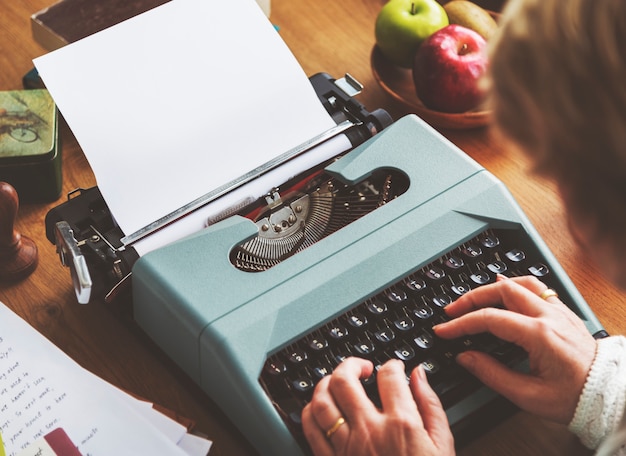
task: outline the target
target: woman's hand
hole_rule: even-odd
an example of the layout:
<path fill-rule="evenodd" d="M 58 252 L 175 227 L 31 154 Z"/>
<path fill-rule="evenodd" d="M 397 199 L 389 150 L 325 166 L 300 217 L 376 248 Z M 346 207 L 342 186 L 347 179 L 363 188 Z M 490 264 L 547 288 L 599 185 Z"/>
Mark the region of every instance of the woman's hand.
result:
<path fill-rule="evenodd" d="M 373 372 L 372 362 L 357 358 L 348 358 L 341 363 L 331 375 L 321 380 L 317 386 L 311 402 L 303 409 L 302 418 L 304 432 L 315 455 L 319 456 L 334 455 L 438 455 L 454 455 L 454 444 L 445 413 L 437 396 L 428 384 L 423 367 L 414 369 L 407 383 L 403 362 L 396 360 L 387 361 L 376 373 L 382 409 L 378 409 L 367 396 L 360 380 L 369 378 Z"/>
<path fill-rule="evenodd" d="M 596 342 L 580 319 L 555 296 L 542 299 L 539 295 L 546 291 L 547 286 L 534 277 L 525 277 L 510 279 L 500 277 L 496 283 L 477 288 L 462 296 L 446 308 L 447 314 L 456 319 L 434 327 L 437 335 L 443 338 L 455 338 L 463 335 L 489 332 L 500 338 L 514 343 L 528 351 L 531 373 L 525 374 L 511 370 L 484 353 L 468 351 L 457 356 L 457 362 L 466 368 L 485 384 L 506 397 L 523 409 L 543 417 L 566 424 L 572 419 L 577 403 L 595 354 Z M 491 306 L 502 306 L 505 308 L 495 308 Z"/>

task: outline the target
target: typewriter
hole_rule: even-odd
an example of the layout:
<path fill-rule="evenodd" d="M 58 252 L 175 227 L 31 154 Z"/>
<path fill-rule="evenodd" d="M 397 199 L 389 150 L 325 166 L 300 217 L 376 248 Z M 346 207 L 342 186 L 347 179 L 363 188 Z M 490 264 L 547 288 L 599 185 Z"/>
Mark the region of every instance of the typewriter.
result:
<path fill-rule="evenodd" d="M 595 337 L 606 337 L 605 330 L 503 184 L 419 118 L 411 114 L 391 124 L 380 122 L 363 133 L 352 149 L 279 185 L 275 192 L 209 224 L 207 228 L 143 255 L 115 256 L 115 240 L 122 237 L 95 188 L 83 192 L 52 211 L 46 221 L 48 236 L 67 260 L 86 266 L 105 287 L 132 273 L 132 310 L 135 321 L 225 412 L 261 454 L 305 455 L 310 451 L 301 431 L 300 414 L 316 383 L 348 356 L 365 357 L 378 366 L 391 358 L 403 359 L 408 373 L 419 364 L 425 367 L 431 384 L 440 397 L 459 445 L 514 411 L 514 407 L 454 364 L 454 355 L 469 348 L 484 350 L 516 370 L 528 370 L 527 356 L 520 348 L 484 334 L 447 342 L 436 338 L 431 327 L 446 318 L 442 308 L 467 291 L 494 281 L 497 274 L 512 276 L 532 274 L 557 291 L 562 300 L 575 311 Z M 362 382 L 373 402 L 379 402 L 375 376 Z"/>

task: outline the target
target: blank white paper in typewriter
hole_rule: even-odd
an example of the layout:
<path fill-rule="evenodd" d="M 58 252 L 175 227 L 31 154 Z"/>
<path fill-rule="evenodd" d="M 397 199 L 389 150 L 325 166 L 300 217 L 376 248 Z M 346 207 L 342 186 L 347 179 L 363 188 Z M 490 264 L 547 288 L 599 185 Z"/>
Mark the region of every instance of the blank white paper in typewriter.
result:
<path fill-rule="evenodd" d="M 319 101 L 306 75 L 273 26 L 253 0 L 233 0 L 218 2 L 202 0 L 175 0 L 34 60 L 35 64 L 47 87 L 87 156 L 105 200 L 125 235 L 130 234 L 335 126 L 334 122 Z M 329 158 L 349 147 L 349 141 L 342 137 L 335 139 Z M 136 246 L 140 254 L 153 248 Z"/>

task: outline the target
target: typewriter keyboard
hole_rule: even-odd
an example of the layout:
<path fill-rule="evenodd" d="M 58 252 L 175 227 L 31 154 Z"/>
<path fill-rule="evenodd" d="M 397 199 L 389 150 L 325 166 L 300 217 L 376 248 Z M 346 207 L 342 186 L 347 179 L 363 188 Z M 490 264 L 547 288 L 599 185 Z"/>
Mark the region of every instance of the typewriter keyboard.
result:
<path fill-rule="evenodd" d="M 349 355 L 370 359 L 377 368 L 390 358 L 399 358 L 405 363 L 407 375 L 419 364 L 423 365 L 429 377 L 429 383 L 438 394 L 445 409 L 480 388 L 480 384 L 475 378 L 457 365 L 454 359 L 459 352 L 470 349 L 485 351 L 508 365 L 516 365 L 527 356 L 524 351 L 489 334 L 481 334 L 450 341 L 437 338 L 432 329 L 434 325 L 448 319 L 443 309 L 461 295 L 472 289 L 495 281 L 497 273 L 508 276 L 535 275 L 564 296 L 564 292 L 537 249 L 524 232 L 519 230 L 490 229 L 451 250 L 443 256 L 377 294 L 353 306 L 340 316 L 317 327 L 293 343 L 268 358 L 261 374 L 260 382 L 297 440 L 303 440 L 300 422 L 301 410 L 311 397 L 316 383 Z M 363 383 L 370 398 L 380 406 L 374 375 Z"/>

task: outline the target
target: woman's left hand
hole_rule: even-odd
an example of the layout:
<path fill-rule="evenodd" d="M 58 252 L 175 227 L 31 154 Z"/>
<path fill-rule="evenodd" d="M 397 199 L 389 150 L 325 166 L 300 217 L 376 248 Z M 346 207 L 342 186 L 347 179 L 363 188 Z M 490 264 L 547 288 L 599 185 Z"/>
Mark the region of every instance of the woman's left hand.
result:
<path fill-rule="evenodd" d="M 435 332 L 439 337 L 452 339 L 465 335 L 487 332 L 522 347 L 529 354 L 530 372 L 526 374 L 510 369 L 487 354 L 476 351 L 469 351 L 458 355 L 457 361 L 488 386 L 506 397 L 521 408 L 542 417 L 566 424 L 572 419 L 589 370 L 594 358 L 597 344 L 581 320 L 553 292 L 545 298 L 540 297 L 548 288 L 536 278 L 527 276 L 508 279 L 500 276 L 496 283 L 479 287 L 465 294 L 446 307 L 446 311 L 454 320 L 434 327 Z"/>
<path fill-rule="evenodd" d="M 437 396 L 429 385 L 422 367 L 414 369 L 407 383 L 403 362 L 396 360 L 387 361 L 376 373 L 377 382 L 382 409 L 377 408 L 366 394 L 361 381 L 370 377 L 373 372 L 372 362 L 357 358 L 348 358 L 339 365 L 331 375 L 321 380 L 317 386 L 311 402 L 303 409 L 302 420 L 305 435 L 315 455 L 319 456 L 334 455 L 438 455 L 454 455 L 454 443 L 445 413 Z"/>

